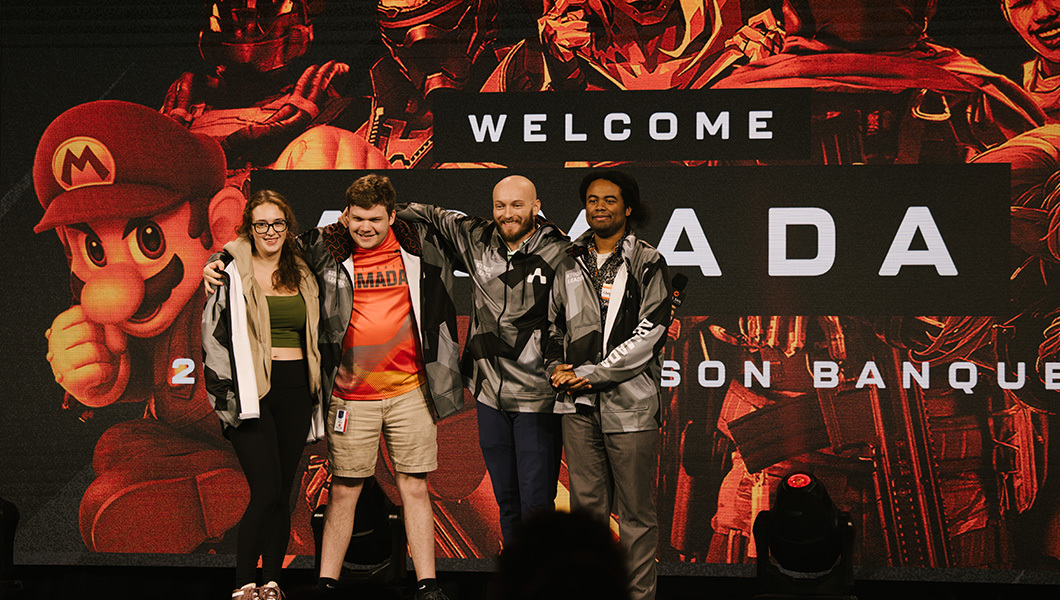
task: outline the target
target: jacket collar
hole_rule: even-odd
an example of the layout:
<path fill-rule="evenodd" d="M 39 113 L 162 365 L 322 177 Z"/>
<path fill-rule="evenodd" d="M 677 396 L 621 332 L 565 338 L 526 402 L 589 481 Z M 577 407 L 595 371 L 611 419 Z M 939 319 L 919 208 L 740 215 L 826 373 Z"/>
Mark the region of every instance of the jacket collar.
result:
<path fill-rule="evenodd" d="M 223 250 L 229 253 L 233 258 L 236 264 L 237 269 L 244 279 L 248 274 L 253 277 L 252 256 L 252 242 L 248 239 L 242 236 L 239 236 L 224 245 Z"/>
<path fill-rule="evenodd" d="M 590 248 L 593 244 L 594 231 L 590 228 L 572 242 L 568 250 L 568 255 L 572 257 L 577 257 L 587 255 Z M 635 233 L 631 228 L 621 241 L 622 251 L 624 257 L 628 257 L 636 240 Z"/>
<path fill-rule="evenodd" d="M 535 219 L 535 230 L 519 249 L 525 253 L 531 254 L 536 252 L 554 239 L 569 242 L 569 238 L 560 228 L 550 221 L 538 215 Z M 491 221 L 489 226 L 486 230 L 490 245 L 503 252 L 508 251 L 507 243 L 502 238 L 495 222 Z"/>
<path fill-rule="evenodd" d="M 352 255 L 355 248 L 355 244 L 350 236 L 347 228 L 338 223 L 334 223 L 324 228 L 322 236 L 328 250 L 335 262 L 340 264 Z M 400 219 L 395 219 L 391 227 L 401 248 L 408 253 L 417 256 L 422 256 L 423 252 L 421 242 L 418 231 L 410 224 Z"/>
<path fill-rule="evenodd" d="M 419 232 L 409 223 L 400 219 L 395 219 L 391 227 L 401 248 L 410 254 L 417 256 L 422 256 L 423 252 Z"/>
<path fill-rule="evenodd" d="M 254 278 L 254 272 L 252 262 L 252 242 L 248 239 L 242 236 L 238 236 L 223 246 L 223 250 L 231 255 L 243 280 L 248 282 L 246 285 L 250 285 L 249 281 Z M 296 260 L 302 273 L 303 278 L 313 278 L 302 257 L 296 252 Z"/>

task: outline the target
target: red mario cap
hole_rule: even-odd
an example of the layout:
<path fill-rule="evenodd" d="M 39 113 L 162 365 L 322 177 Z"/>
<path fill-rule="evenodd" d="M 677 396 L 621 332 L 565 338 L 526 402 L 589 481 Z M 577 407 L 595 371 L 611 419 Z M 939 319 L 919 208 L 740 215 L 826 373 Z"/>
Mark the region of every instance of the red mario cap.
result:
<path fill-rule="evenodd" d="M 212 197 L 225 183 L 225 158 L 220 144 L 211 138 L 190 132 L 170 118 L 148 107 L 122 101 L 104 100 L 79 105 L 61 114 L 46 129 L 37 148 L 33 170 L 35 189 L 46 214 L 33 230 L 38 233 L 59 226 L 111 217 L 144 217 L 161 213 L 191 199 Z"/>

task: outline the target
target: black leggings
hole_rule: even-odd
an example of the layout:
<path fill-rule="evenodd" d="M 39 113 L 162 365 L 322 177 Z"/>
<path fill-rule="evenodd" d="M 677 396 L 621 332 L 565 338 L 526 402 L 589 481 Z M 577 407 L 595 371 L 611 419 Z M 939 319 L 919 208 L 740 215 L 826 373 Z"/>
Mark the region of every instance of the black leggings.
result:
<path fill-rule="evenodd" d="M 273 361 L 270 392 L 260 401 L 260 418 L 244 420 L 238 427 L 229 429 L 228 433 L 250 488 L 250 501 L 239 525 L 236 553 L 236 580 L 238 587 L 255 581 L 258 557 L 262 559 L 264 581 L 278 581 L 290 534 L 290 498 L 295 475 L 307 438 L 311 421 L 312 401 L 308 386 L 306 360 L 292 361 Z"/>

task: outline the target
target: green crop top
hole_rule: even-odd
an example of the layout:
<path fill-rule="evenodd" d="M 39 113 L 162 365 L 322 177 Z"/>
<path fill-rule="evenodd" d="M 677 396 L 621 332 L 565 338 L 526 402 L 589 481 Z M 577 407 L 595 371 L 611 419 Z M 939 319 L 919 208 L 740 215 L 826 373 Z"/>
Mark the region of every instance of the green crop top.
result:
<path fill-rule="evenodd" d="M 295 347 L 300 348 L 304 347 L 304 343 L 306 316 L 306 306 L 302 295 L 298 294 L 293 296 L 266 296 L 269 310 L 271 331 L 272 347 Z"/>

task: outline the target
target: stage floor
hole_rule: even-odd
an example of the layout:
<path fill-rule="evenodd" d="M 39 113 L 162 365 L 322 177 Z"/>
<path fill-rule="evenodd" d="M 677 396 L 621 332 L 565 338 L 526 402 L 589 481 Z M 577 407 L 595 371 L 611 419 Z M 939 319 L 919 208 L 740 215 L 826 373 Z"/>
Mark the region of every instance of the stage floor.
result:
<path fill-rule="evenodd" d="M 22 584 L 22 593 L 11 593 L 8 585 L 0 596 L 0 600 L 84 598 L 173 600 L 228 600 L 232 589 L 232 569 L 223 568 L 96 566 L 63 566 L 15 565 L 15 576 Z M 1060 572 L 1053 578 L 1046 576 L 1043 583 L 1032 584 L 981 582 L 858 580 L 854 592 L 859 600 L 1015 600 L 1056 598 L 1060 592 Z M 757 592 L 754 579 L 749 577 L 664 576 L 659 577 L 657 600 L 751 600 Z M 440 571 L 438 579 L 451 600 L 498 600 L 492 592 L 493 571 Z M 384 587 L 355 585 L 339 597 L 354 600 L 409 600 L 412 596 L 410 582 L 404 581 Z M 289 600 L 307 600 L 321 597 L 315 590 L 315 574 L 312 569 L 292 568 L 286 570 L 283 586 Z"/>

